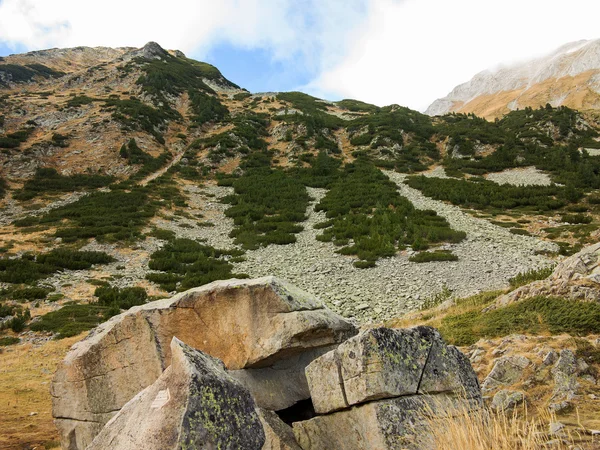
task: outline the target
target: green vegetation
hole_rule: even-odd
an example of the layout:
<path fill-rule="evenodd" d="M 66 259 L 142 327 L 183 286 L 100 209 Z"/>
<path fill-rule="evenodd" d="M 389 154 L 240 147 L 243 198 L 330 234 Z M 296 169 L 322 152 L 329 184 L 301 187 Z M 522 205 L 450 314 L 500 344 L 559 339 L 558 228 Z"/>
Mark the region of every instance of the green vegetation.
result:
<path fill-rule="evenodd" d="M 484 179 L 474 178 L 467 180 L 432 178 L 421 176 L 412 176 L 407 181 L 408 186 L 421 190 L 426 196 L 439 200 L 449 201 L 455 205 L 482 210 L 490 208 L 507 209 L 524 208 L 537 211 L 546 211 L 559 209 L 569 203 L 579 200 L 582 196 L 581 192 L 571 190 L 567 187 L 549 186 L 524 186 L 500 185 Z"/>
<path fill-rule="evenodd" d="M 237 116 L 230 121 L 234 124 L 233 130 L 217 134 L 208 138 L 197 140 L 190 145 L 191 149 L 186 153 L 186 157 L 194 158 L 195 154 L 194 149 L 210 149 L 208 155 L 209 159 L 214 163 L 220 162 L 226 158 L 232 157 L 238 155 L 247 155 L 253 150 L 266 150 L 267 144 L 263 138 L 269 135 L 267 131 L 268 121 L 266 116 L 262 114 L 247 113 L 247 114 Z"/>
<path fill-rule="evenodd" d="M 46 288 L 42 287 L 31 287 L 27 288 L 7 289 L 0 291 L 0 298 L 5 299 L 10 299 L 20 301 L 25 301 L 38 300 L 45 299 L 47 296 L 53 289 Z"/>
<path fill-rule="evenodd" d="M 181 117 L 178 112 L 169 108 L 164 108 L 158 109 L 143 103 L 134 97 L 126 100 L 111 98 L 105 101 L 105 105 L 113 111 L 112 118 L 122 123 L 126 130 L 142 130 L 147 132 L 153 136 L 159 143 L 164 144 L 165 142 L 162 132 L 165 129 L 167 120 L 179 120 Z"/>
<path fill-rule="evenodd" d="M 40 320 L 30 324 L 30 329 L 34 331 L 46 331 L 56 333 L 56 339 L 60 339 L 77 335 L 83 332 L 95 327 L 117 313 L 119 312 L 110 309 L 112 308 L 90 304 L 83 305 L 79 304 L 69 304 L 56 311 L 51 312 L 41 317 Z"/>
<path fill-rule="evenodd" d="M 111 256 L 101 252 L 85 251 L 75 251 L 64 248 L 59 248 L 43 254 L 35 255 L 27 254 L 23 255 L 19 258 L 0 258 L 0 281 L 15 284 L 31 284 L 37 281 L 45 278 L 58 271 L 63 269 L 76 270 L 88 269 L 95 264 L 105 264 L 115 261 Z"/>
<path fill-rule="evenodd" d="M 301 167 L 292 169 L 290 172 L 292 176 L 298 179 L 307 186 L 318 188 L 326 188 L 341 175 L 340 167 L 341 161 L 328 155 L 325 151 L 320 151 L 316 157 L 309 154 L 305 157 L 301 157 L 301 160 L 308 163 L 310 167 Z"/>
<path fill-rule="evenodd" d="M 8 148 L 6 149 L 14 148 L 18 148 L 21 144 L 26 141 L 33 132 L 35 127 L 27 127 L 15 132 L 8 134 L 4 136 L 0 136 L 0 148 Z"/>
<path fill-rule="evenodd" d="M 357 112 L 366 112 L 373 113 L 377 112 L 381 109 L 374 105 L 363 102 L 358 100 L 350 99 L 345 99 L 340 101 L 336 102 L 337 105 L 350 111 Z"/>
<path fill-rule="evenodd" d="M 52 225 L 60 226 L 54 236 L 62 238 L 65 243 L 94 237 L 101 241 L 120 241 L 138 239 L 142 236 L 141 230 L 155 213 L 160 203 L 152 200 L 149 194 L 149 188 L 133 188 L 130 192 L 118 190 L 108 192 L 96 192 L 82 198 L 76 202 L 52 210 L 40 218 L 31 217 L 16 221 L 15 226 L 30 226 L 35 224 Z"/>
<path fill-rule="evenodd" d="M 434 143 L 430 142 L 434 130 L 429 117 L 407 108 L 391 105 L 377 110 L 375 113 L 355 119 L 348 128 L 351 138 L 351 144 L 360 147 L 360 151 L 354 152 L 355 156 L 367 157 L 380 167 L 409 173 L 425 170 L 430 163 L 439 159 L 440 155 Z M 412 137 L 410 143 L 404 143 L 404 133 L 411 133 Z"/>
<path fill-rule="evenodd" d="M 571 188 L 588 190 L 600 188 L 600 157 L 590 157 L 586 152 L 579 152 L 578 147 L 596 148 L 599 144 L 593 139 L 599 136 L 598 132 L 584 122 L 578 112 L 565 107 L 554 108 L 548 106 L 535 110 L 528 108 L 509 113 L 500 120 L 489 122 L 471 115 L 451 114 L 440 118 L 441 123 L 437 126 L 440 136 L 449 136 L 451 148 L 457 147 L 460 154 L 469 158 L 447 158 L 444 164 L 451 173 L 464 172 L 477 175 L 516 167 L 533 166 L 550 173 L 556 183 L 564 184 Z M 498 147 L 496 151 L 484 157 L 475 154 L 475 146 L 480 144 Z"/>
<path fill-rule="evenodd" d="M 15 83 L 30 82 L 34 77 L 51 78 L 57 78 L 66 74 L 64 72 L 56 71 L 42 64 L 30 64 L 24 65 L 8 64 L 0 65 L 0 71 L 3 75 L 3 77 Z M 0 80 L 0 85 L 3 84 Z"/>
<path fill-rule="evenodd" d="M 418 210 L 405 198 L 398 193 L 396 185 L 368 161 L 359 160 L 355 163 L 347 165 L 339 178 L 332 183 L 330 190 L 316 207 L 316 211 L 325 211 L 329 220 L 318 227 L 325 230 L 318 238 L 323 241 L 330 241 L 342 247 L 338 252 L 349 255 L 357 255 L 359 259 L 373 263 L 379 258 L 392 256 L 406 245 L 411 245 L 414 250 L 425 250 L 429 244 L 444 242 L 459 242 L 465 238 L 465 233 L 452 230 L 445 219 L 430 210 Z"/>
<path fill-rule="evenodd" d="M 31 319 L 31 315 L 29 309 L 27 309 L 24 311 L 18 310 L 13 316 L 12 318 L 7 321 L 3 322 L 1 329 L 10 328 L 14 333 L 19 333 L 25 329 L 27 322 Z"/>
<path fill-rule="evenodd" d="M 20 342 L 20 339 L 16 337 L 8 336 L 2 336 L 4 337 L 0 337 L 0 347 L 2 347 L 17 344 Z"/>
<path fill-rule="evenodd" d="M 421 252 L 414 255 L 409 258 L 409 261 L 419 263 L 439 261 L 457 261 L 458 257 L 449 251 L 432 251 L 430 252 Z"/>
<path fill-rule="evenodd" d="M 12 305 L 6 305 L 0 302 L 0 318 L 2 318 L 13 315 L 14 311 L 15 311 L 16 307 Z"/>
<path fill-rule="evenodd" d="M 141 305 L 147 302 L 148 296 L 145 289 L 140 287 L 132 287 L 122 288 L 107 286 L 101 286 L 95 289 L 94 295 L 98 298 L 98 304 L 104 306 L 118 307 L 120 309 L 128 309 L 134 306 Z"/>
<path fill-rule="evenodd" d="M 568 333 L 579 336 L 597 333 L 600 328 L 600 305 L 596 303 L 562 299 L 564 298 L 538 296 L 520 301 L 507 306 L 484 313 L 479 308 L 471 311 L 459 314 L 446 316 L 442 320 L 440 331 L 447 341 L 455 345 L 471 345 L 481 338 L 493 338 L 517 333 L 522 334 L 539 334 L 548 333 L 553 334 Z"/>
<path fill-rule="evenodd" d="M 61 175 L 53 168 L 38 168 L 33 178 L 27 181 L 22 189 L 14 193 L 13 197 L 18 200 L 23 201 L 32 199 L 40 195 L 50 195 L 67 192 L 72 192 L 87 188 L 94 189 L 108 185 L 114 180 L 115 177 L 99 175 L 78 174 L 67 176 Z"/>
<path fill-rule="evenodd" d="M 4 178 L 0 177 L 0 199 L 2 199 L 6 193 L 7 189 L 8 189 L 8 185 Z"/>
<path fill-rule="evenodd" d="M 247 278 L 245 274 L 234 274 L 232 265 L 227 261 L 227 257 L 236 257 L 241 255 L 240 251 L 219 250 L 189 239 L 176 239 L 169 242 L 161 249 L 152 254 L 149 266 L 150 270 L 160 271 L 160 273 L 150 273 L 146 275 L 147 279 L 158 284 L 166 291 L 182 291 L 209 283 L 216 280 L 234 278 Z"/>
<path fill-rule="evenodd" d="M 345 125 L 345 121 L 334 115 L 327 113 L 327 103 L 309 95 L 299 92 L 287 92 L 277 94 L 277 99 L 291 104 L 294 109 L 301 111 L 301 113 L 294 113 L 278 115 L 272 119 L 279 120 L 291 123 L 303 123 L 307 129 L 307 138 L 312 137 L 315 132 L 325 128 L 332 129 L 336 129 Z"/>
<path fill-rule="evenodd" d="M 554 269 L 552 266 L 542 268 L 538 269 L 532 269 L 526 272 L 520 273 L 513 277 L 509 279 L 510 286 L 514 289 L 538 280 L 543 280 L 549 277 L 552 273 Z"/>
<path fill-rule="evenodd" d="M 252 96 L 253 95 L 247 92 L 244 92 L 240 93 L 234 94 L 233 99 L 237 101 L 242 101 Z"/>
<path fill-rule="evenodd" d="M 232 182 L 236 194 L 226 197 L 221 201 L 233 205 L 224 212 L 229 217 L 233 218 L 235 227 L 231 234 L 236 243 L 240 244 L 246 249 L 254 249 L 271 244 L 283 245 L 296 242 L 295 234 L 303 230 L 297 223 L 305 220 L 305 215 L 309 200 L 305 187 L 297 178 L 279 169 L 270 169 L 269 164 L 270 160 L 269 155 L 257 153 L 245 161 L 246 169 L 243 175 Z"/>
<path fill-rule="evenodd" d="M 131 138 L 127 143 L 122 145 L 119 152 L 120 157 L 127 159 L 128 163 L 134 165 L 141 165 L 141 167 L 135 174 L 130 177 L 129 182 L 140 180 L 164 167 L 172 158 L 171 154 L 167 152 L 163 152 L 159 156 L 154 157 L 139 148 L 134 138 Z"/>
<path fill-rule="evenodd" d="M 79 95 L 77 96 L 72 97 L 66 102 L 67 107 L 72 107 L 76 108 L 93 103 L 95 101 L 99 101 L 95 99 L 84 95 Z"/>
<path fill-rule="evenodd" d="M 226 117 L 229 113 L 228 109 L 214 96 L 215 92 L 202 79 L 214 80 L 232 87 L 238 87 L 223 78 L 220 72 L 214 66 L 182 57 L 175 57 L 165 52 L 159 60 L 151 60 L 139 59 L 134 62 L 140 65 L 144 73 L 136 82 L 141 85 L 144 92 L 152 96 L 157 107 L 170 117 L 176 116 L 176 112 L 169 105 L 168 96 L 177 96 L 187 91 L 189 95 L 191 109 L 193 113 L 192 121 L 199 125 L 209 121 L 220 120 Z"/>
<path fill-rule="evenodd" d="M 218 98 L 199 91 L 190 91 L 190 105 L 193 115 L 191 118 L 192 122 L 198 125 L 211 121 L 217 121 L 222 120 L 229 115 L 229 109 L 220 102 Z"/>

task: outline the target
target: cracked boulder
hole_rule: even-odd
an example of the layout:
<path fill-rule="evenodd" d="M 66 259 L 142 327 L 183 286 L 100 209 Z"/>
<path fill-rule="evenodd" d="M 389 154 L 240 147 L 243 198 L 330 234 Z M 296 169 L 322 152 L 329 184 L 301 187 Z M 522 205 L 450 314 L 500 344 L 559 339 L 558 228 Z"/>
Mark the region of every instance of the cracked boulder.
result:
<path fill-rule="evenodd" d="M 303 371 L 311 359 L 301 355 L 308 353 L 315 357 L 357 333 L 354 326 L 325 307 L 314 297 L 274 277 L 260 279 L 219 281 L 184 292 L 170 299 L 161 300 L 132 308 L 94 329 L 87 338 L 73 346 L 57 370 L 51 388 L 53 399 L 53 413 L 63 447 L 75 450 L 86 448 L 109 420 L 136 394 L 153 383 L 171 363 L 171 340 L 175 336 L 191 346 L 221 360 L 257 399 L 258 406 L 282 409 L 310 396 Z M 262 404 L 268 393 L 264 388 L 278 393 L 277 405 L 272 399 Z M 269 374 L 269 383 L 260 383 L 255 379 L 261 371 Z"/>
<path fill-rule="evenodd" d="M 186 448 L 228 448 L 251 450 L 264 448 L 265 434 L 254 401 L 246 389 L 227 374 L 222 362 L 192 348 L 173 337 L 170 347 L 171 353 L 171 364 L 154 383 L 143 390 L 126 404 L 108 423 L 87 448 L 91 450 L 117 449 L 124 450 L 172 450 Z"/>
<path fill-rule="evenodd" d="M 467 358 L 455 347 L 446 345 L 437 331 L 429 327 L 417 327 L 408 329 L 398 329 L 380 328 L 368 330 L 344 342 L 336 349 L 316 359 L 306 367 L 306 374 L 314 407 L 317 413 L 327 413 L 374 400 L 421 394 L 456 393 L 468 398 L 480 398 L 481 394 L 476 376 Z"/>
<path fill-rule="evenodd" d="M 481 407 L 481 399 L 460 399 L 442 394 L 433 396 L 419 395 L 412 395 L 374 401 L 354 406 L 348 409 L 318 416 L 309 420 L 294 423 L 293 428 L 296 439 L 303 450 L 341 449 L 348 450 L 394 450 L 398 449 L 413 450 L 433 449 L 433 440 L 429 430 L 440 418 L 468 413 Z"/>

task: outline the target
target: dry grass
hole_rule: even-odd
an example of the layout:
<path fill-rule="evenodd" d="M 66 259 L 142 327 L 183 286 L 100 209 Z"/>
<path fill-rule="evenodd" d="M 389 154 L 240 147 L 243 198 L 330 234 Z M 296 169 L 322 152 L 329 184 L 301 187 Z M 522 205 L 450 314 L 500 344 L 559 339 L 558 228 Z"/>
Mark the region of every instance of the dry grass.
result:
<path fill-rule="evenodd" d="M 39 346 L 28 344 L 13 346 L 6 349 L 0 355 L 0 448 L 4 450 L 19 450 L 27 448 L 47 449 L 55 447 L 58 441 L 58 435 L 52 419 L 51 410 L 50 382 L 58 364 L 64 357 L 71 346 L 86 335 L 82 335 L 58 341 L 52 341 Z"/>
<path fill-rule="evenodd" d="M 504 413 L 493 413 L 486 409 L 474 412 L 465 407 L 456 411 L 454 416 L 427 420 L 433 437 L 434 448 L 442 450 L 533 450 L 550 448 L 557 449 L 564 449 L 573 448 L 576 442 L 583 448 L 596 448 L 591 441 L 583 442 L 582 437 L 577 432 L 562 431 L 560 435 L 549 435 L 549 424 L 557 420 L 545 412 L 537 414 L 535 418 L 528 416 L 526 408 Z M 552 445 L 547 444 L 552 440 Z"/>

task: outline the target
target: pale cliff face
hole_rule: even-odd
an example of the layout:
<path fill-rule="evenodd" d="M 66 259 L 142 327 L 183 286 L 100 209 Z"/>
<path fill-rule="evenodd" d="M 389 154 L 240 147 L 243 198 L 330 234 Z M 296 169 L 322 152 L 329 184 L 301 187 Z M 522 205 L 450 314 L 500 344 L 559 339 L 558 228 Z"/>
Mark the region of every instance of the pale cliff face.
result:
<path fill-rule="evenodd" d="M 489 118 L 497 117 L 511 110 L 528 106 L 537 107 L 549 103 L 555 106 L 563 105 L 578 109 L 600 109 L 600 39 L 592 41 L 579 41 L 567 44 L 546 56 L 512 66 L 502 67 L 494 71 L 483 71 L 476 75 L 468 82 L 457 86 L 447 96 L 432 103 L 425 113 L 432 115 L 440 115 L 451 111 L 460 112 L 471 112 Z"/>

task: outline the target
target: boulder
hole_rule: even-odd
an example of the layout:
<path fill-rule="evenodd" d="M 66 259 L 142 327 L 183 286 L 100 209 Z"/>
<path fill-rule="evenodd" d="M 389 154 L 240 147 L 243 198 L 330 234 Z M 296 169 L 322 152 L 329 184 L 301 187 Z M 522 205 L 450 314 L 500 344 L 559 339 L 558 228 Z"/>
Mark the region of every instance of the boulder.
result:
<path fill-rule="evenodd" d="M 491 405 L 491 408 L 498 411 L 504 411 L 512 409 L 524 401 L 525 397 L 524 393 L 520 391 L 505 390 L 501 390 L 494 395 Z"/>
<path fill-rule="evenodd" d="M 531 362 L 529 359 L 523 356 L 508 356 L 497 359 L 491 371 L 482 384 L 481 388 L 484 393 L 488 393 L 500 387 L 514 384 L 522 378 L 525 368 L 529 366 Z"/>
<path fill-rule="evenodd" d="M 210 448 L 260 450 L 265 442 L 265 434 L 254 402 L 249 392 L 240 384 L 227 375 L 224 365 L 220 361 L 192 348 L 173 337 L 170 347 L 171 353 L 171 364 L 154 383 L 143 390 L 126 404 L 106 425 L 86 449 L 91 450 L 117 449 L 122 450 L 172 450 L 186 448 Z"/>
<path fill-rule="evenodd" d="M 573 299 L 596 301 L 600 301 L 600 243 L 596 243 L 565 259 L 558 264 L 551 275 L 547 279 L 533 282 L 499 297 L 491 308 L 500 307 L 524 299 L 541 295 L 548 296 L 558 296 Z"/>
<path fill-rule="evenodd" d="M 569 401 L 573 399 L 579 386 L 577 379 L 577 368 L 578 370 L 577 360 L 573 352 L 568 349 L 561 350 L 559 359 L 551 370 L 555 383 L 552 400 L 564 400 Z"/>
<path fill-rule="evenodd" d="M 429 327 L 414 327 L 416 328 L 396 330 L 387 328 L 371 329 L 345 341 L 336 349 L 315 360 L 307 366 L 306 373 L 314 407 L 317 413 L 327 413 L 369 401 L 418 394 L 459 393 L 467 398 L 476 398 L 481 395 L 477 378 L 467 358 L 455 347 L 446 345 L 437 331 Z"/>
<path fill-rule="evenodd" d="M 286 407 L 308 396 L 303 370 L 313 357 L 357 333 L 354 326 L 326 308 L 312 296 L 274 277 L 266 277 L 261 279 L 220 281 L 184 292 L 174 297 L 139 306 L 112 318 L 92 331 L 87 338 L 75 345 L 58 368 L 52 384 L 53 414 L 64 448 L 84 449 L 112 416 L 141 390 L 152 384 L 171 363 L 170 341 L 175 336 L 192 347 L 221 359 L 237 378 L 256 394 L 259 407 L 265 398 L 265 383 L 256 382 L 257 369 L 269 374 L 269 389 L 283 394 L 276 405 L 270 400 L 263 403 L 265 407 Z M 270 372 L 268 368 L 286 368 Z"/>
<path fill-rule="evenodd" d="M 244 385 L 252 394 L 256 402 L 263 408 L 276 411 L 284 409 L 294 404 L 300 399 L 307 399 L 311 397 L 305 373 L 306 366 L 316 358 L 331 350 L 331 346 L 318 348 L 274 362 L 271 366 L 262 368 L 253 368 L 229 371 L 230 375 Z"/>
<path fill-rule="evenodd" d="M 296 440 L 292 428 L 281 420 L 278 415 L 271 411 L 260 408 L 257 411 L 265 433 L 265 443 L 261 450 L 301 450 L 301 449 Z"/>
<path fill-rule="evenodd" d="M 396 449 L 417 450 L 433 449 L 433 440 L 429 431 L 431 426 L 441 417 L 468 412 L 481 406 L 478 400 L 458 401 L 449 396 L 438 396 L 411 395 L 370 402 L 308 420 L 294 423 L 293 428 L 297 441 L 303 450 L 343 449 L 348 450 Z"/>

